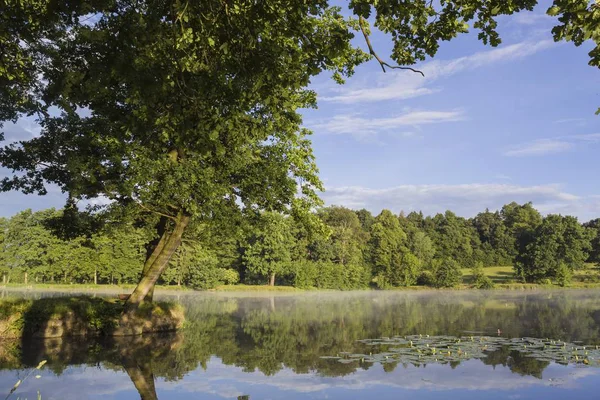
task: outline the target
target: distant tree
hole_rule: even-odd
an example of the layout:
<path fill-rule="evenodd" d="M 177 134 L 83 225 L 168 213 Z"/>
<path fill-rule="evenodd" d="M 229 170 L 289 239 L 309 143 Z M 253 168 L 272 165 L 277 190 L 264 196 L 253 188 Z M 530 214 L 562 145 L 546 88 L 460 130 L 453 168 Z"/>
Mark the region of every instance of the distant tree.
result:
<path fill-rule="evenodd" d="M 321 258 L 322 261 L 330 261 L 338 265 L 341 271 L 342 282 L 337 283 L 344 288 L 354 288 L 368 286 L 371 272 L 365 262 L 365 258 L 363 253 L 366 249 L 368 235 L 362 228 L 359 218 L 355 212 L 349 209 L 342 207 L 329 207 L 322 210 L 318 213 L 322 221 L 329 228 L 331 232 L 328 238 L 331 248 L 330 258 L 328 260 Z"/>
<path fill-rule="evenodd" d="M 376 218 L 370 229 L 370 252 L 373 271 L 373 275 L 378 286 L 384 288 L 392 286 L 409 285 L 416 283 L 416 278 L 418 274 L 418 259 L 413 255 L 411 255 L 407 246 L 407 236 L 400 226 L 399 219 L 388 210 L 383 210 Z"/>
<path fill-rule="evenodd" d="M 375 218 L 370 211 L 367 210 L 363 208 L 363 209 L 356 211 L 355 212 L 357 216 L 364 231 L 368 232 L 370 229 L 371 225 L 375 222 Z"/>
<path fill-rule="evenodd" d="M 588 262 L 600 264 L 600 218 L 596 218 L 584 224 L 584 227 L 589 230 L 591 238 L 591 249 L 590 249 Z"/>
<path fill-rule="evenodd" d="M 447 259 L 438 260 L 434 267 L 433 276 L 433 283 L 435 287 L 442 288 L 449 288 L 457 286 L 461 281 L 462 277 L 461 266 L 455 260 L 446 258 Z"/>
<path fill-rule="evenodd" d="M 0 274 L 2 277 L 2 283 L 5 284 L 9 281 L 10 277 L 10 270 L 7 265 L 6 257 L 7 257 L 5 246 L 6 242 L 6 235 L 8 232 L 8 219 L 0 217 Z"/>
<path fill-rule="evenodd" d="M 21 274 L 23 282 L 27 285 L 31 273 L 38 271 L 49 264 L 50 251 L 58 245 L 60 241 L 45 227 L 44 222 L 57 215 L 58 212 L 54 209 L 50 209 L 34 213 L 29 209 L 16 214 L 8 221 L 5 228 L 4 243 L 4 260 L 5 266 L 14 272 Z"/>
<path fill-rule="evenodd" d="M 511 235 L 504 221 L 500 212 L 491 212 L 486 209 L 486 211 L 478 214 L 472 221 L 473 225 L 477 231 L 484 255 L 484 261 L 486 265 L 511 265 L 516 254 L 515 241 L 515 237 Z"/>
<path fill-rule="evenodd" d="M 268 277 L 268 285 L 274 286 L 277 275 L 289 272 L 291 264 L 291 251 L 294 239 L 292 233 L 289 219 L 278 213 L 272 212 L 265 212 L 260 215 L 254 234 L 250 237 L 244 253 L 243 259 L 249 271 L 254 274 Z"/>
<path fill-rule="evenodd" d="M 443 260 L 448 259 L 455 260 L 462 267 L 470 267 L 474 265 L 475 261 L 475 250 L 480 247 L 480 243 L 474 228 L 470 225 L 466 219 L 456 216 L 452 211 L 447 211 L 443 214 L 438 214 L 432 218 L 432 231 L 430 234 L 434 242 L 436 250 L 436 257 Z"/>
<path fill-rule="evenodd" d="M 571 216 L 548 215 L 536 229 L 530 242 L 526 247 L 523 253 L 519 255 L 519 261 L 515 267 L 518 274 L 528 282 L 539 282 L 545 279 L 561 278 L 563 285 L 569 277 L 568 273 L 583 267 L 589 255 L 591 235 L 587 230 L 580 225 L 576 218 Z"/>
<path fill-rule="evenodd" d="M 426 233 L 421 231 L 415 231 L 411 236 L 409 240 L 409 246 L 411 253 L 415 255 L 419 261 L 423 266 L 429 266 L 435 255 L 436 251 L 432 241 Z"/>
<path fill-rule="evenodd" d="M 485 275 L 485 272 L 483 267 L 483 263 L 479 262 L 472 268 L 473 287 L 480 289 L 490 289 L 494 287 L 494 283 L 489 277 Z"/>

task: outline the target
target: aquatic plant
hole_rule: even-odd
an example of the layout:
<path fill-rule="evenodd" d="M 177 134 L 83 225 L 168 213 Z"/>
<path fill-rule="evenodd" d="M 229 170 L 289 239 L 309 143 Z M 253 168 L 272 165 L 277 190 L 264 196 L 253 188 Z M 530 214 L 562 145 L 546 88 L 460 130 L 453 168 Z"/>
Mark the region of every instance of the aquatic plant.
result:
<path fill-rule="evenodd" d="M 18 388 L 25 380 L 31 376 L 33 372 L 38 371 L 40 371 L 42 367 L 46 364 L 47 360 L 43 360 L 33 369 L 29 371 L 27 375 L 22 379 L 19 379 L 12 388 L 9 393 L 4 400 L 8 400 L 10 397 Z M 37 399 L 41 400 L 41 395 L 38 390 Z M 36 375 L 36 379 L 40 377 L 40 375 Z M 17 400 L 21 399 L 17 398 Z"/>
<path fill-rule="evenodd" d="M 411 336 L 359 340 L 359 342 L 374 349 L 367 354 L 362 354 L 341 352 L 335 356 L 327 356 L 321 358 L 333 360 L 346 364 L 358 362 L 365 363 L 398 363 L 419 365 L 437 363 L 459 362 L 471 359 L 482 359 L 487 357 L 490 353 L 504 349 L 518 352 L 522 355 L 543 362 L 552 362 L 564 365 L 574 364 L 584 367 L 600 367 L 600 347 L 569 343 L 559 340 L 532 338 L 533 337 L 513 338 L 482 336 L 443 336 L 413 335 Z"/>

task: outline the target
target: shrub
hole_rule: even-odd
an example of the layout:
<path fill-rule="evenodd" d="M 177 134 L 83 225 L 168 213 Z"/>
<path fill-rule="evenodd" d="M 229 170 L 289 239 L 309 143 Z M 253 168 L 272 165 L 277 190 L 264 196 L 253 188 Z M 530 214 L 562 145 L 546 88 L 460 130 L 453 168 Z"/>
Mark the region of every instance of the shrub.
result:
<path fill-rule="evenodd" d="M 293 286 L 300 288 L 311 288 L 316 286 L 316 280 L 319 273 L 319 269 L 317 263 L 312 261 L 302 260 L 304 261 L 298 261 L 293 264 Z"/>
<path fill-rule="evenodd" d="M 429 286 L 435 286 L 434 283 L 434 276 L 432 272 L 428 270 L 423 270 L 420 274 L 417 279 L 417 283 L 418 285 Z"/>
<path fill-rule="evenodd" d="M 572 279 L 572 273 L 570 269 L 568 268 L 566 264 L 561 262 L 558 267 L 556 271 L 556 281 L 559 286 L 563 287 L 568 286 Z"/>
<path fill-rule="evenodd" d="M 231 285 L 239 283 L 240 279 L 239 272 L 233 269 L 221 269 L 221 280 L 224 284 L 229 285 Z"/>
<path fill-rule="evenodd" d="M 473 280 L 473 287 L 479 289 L 491 289 L 494 287 L 494 283 L 492 281 L 489 277 L 485 275 L 482 262 L 478 262 L 472 270 Z"/>
<path fill-rule="evenodd" d="M 362 288 L 367 287 L 368 278 L 368 274 L 363 266 L 350 264 L 346 265 L 329 261 L 312 261 L 304 260 L 295 262 L 292 267 L 293 275 L 292 283 L 294 287 L 303 288 L 336 289 L 343 290 Z"/>
<path fill-rule="evenodd" d="M 454 287 L 460 283 L 462 277 L 462 273 L 459 266 L 457 262 L 451 259 L 446 259 L 441 262 L 435 269 L 434 274 L 434 286 L 440 288 Z"/>
<path fill-rule="evenodd" d="M 212 264 L 204 264 L 206 265 L 194 267 L 190 269 L 189 274 L 189 280 L 188 284 L 196 289 L 210 289 L 222 284 L 222 269 L 218 268 Z"/>

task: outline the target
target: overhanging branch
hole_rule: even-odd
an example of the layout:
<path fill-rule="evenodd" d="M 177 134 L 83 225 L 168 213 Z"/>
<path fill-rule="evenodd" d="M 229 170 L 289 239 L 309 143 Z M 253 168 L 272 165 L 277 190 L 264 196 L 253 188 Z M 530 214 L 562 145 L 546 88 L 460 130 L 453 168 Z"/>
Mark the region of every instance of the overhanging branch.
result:
<path fill-rule="evenodd" d="M 361 16 L 359 19 L 359 25 L 362 33 L 364 37 L 370 53 L 379 63 L 384 73 L 386 72 L 385 66 L 386 67 L 393 69 L 409 70 L 413 72 L 421 74 L 423 77 L 425 76 L 423 72 L 419 70 L 407 66 L 391 65 L 380 58 L 374 50 L 369 38 L 369 36 L 366 31 L 364 18 Z"/>

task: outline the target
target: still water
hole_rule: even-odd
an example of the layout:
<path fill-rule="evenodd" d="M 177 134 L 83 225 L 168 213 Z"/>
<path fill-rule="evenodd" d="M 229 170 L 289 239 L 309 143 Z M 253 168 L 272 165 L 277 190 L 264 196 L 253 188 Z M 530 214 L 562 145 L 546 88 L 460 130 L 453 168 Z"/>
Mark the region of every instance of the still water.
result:
<path fill-rule="evenodd" d="M 571 291 L 537 292 L 394 292 L 310 293 L 298 295 L 270 295 L 202 293 L 170 297 L 184 304 L 188 321 L 186 328 L 177 334 L 90 342 L 74 339 L 0 343 L 0 399 L 4 398 L 17 380 L 24 381 L 10 399 L 46 399 L 251 399 L 528 399 L 600 399 L 600 318 L 600 291 Z M 48 360 L 40 371 L 32 369 L 42 360 Z"/>

